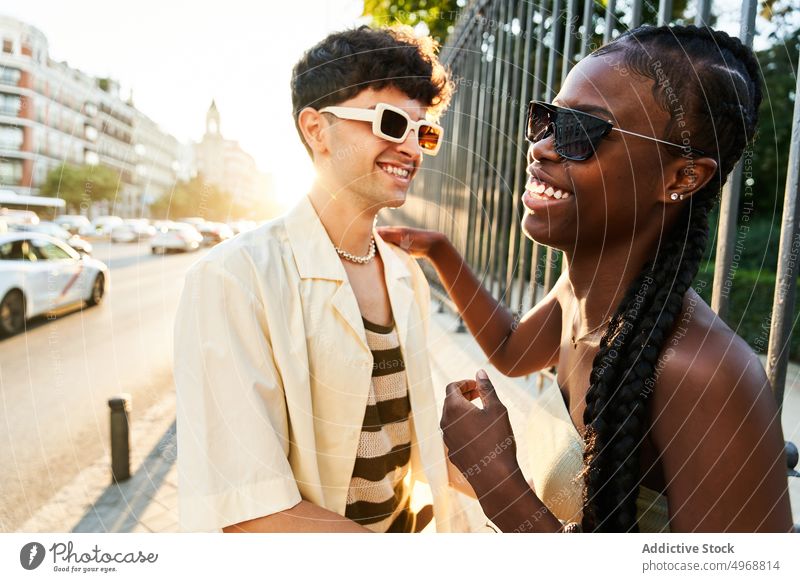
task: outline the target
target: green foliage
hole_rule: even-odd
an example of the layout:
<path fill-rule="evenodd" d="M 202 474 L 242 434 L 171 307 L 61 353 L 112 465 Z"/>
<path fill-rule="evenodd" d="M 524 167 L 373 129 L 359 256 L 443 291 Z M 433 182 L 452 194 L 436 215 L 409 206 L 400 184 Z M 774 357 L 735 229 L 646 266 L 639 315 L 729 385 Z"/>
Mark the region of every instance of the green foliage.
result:
<path fill-rule="evenodd" d="M 405 24 L 414 27 L 422 23 L 427 26 L 430 36 L 442 44 L 453 30 L 460 7 L 457 0 L 364 0 L 364 16 L 372 16 L 372 25 L 379 26 L 398 24 Z"/>
<path fill-rule="evenodd" d="M 741 267 L 734 271 L 733 285 L 730 292 L 729 312 L 725 320 L 728 326 L 744 339 L 758 355 L 767 354 L 776 277 L 774 271 L 768 270 L 746 269 Z M 714 263 L 708 263 L 700 269 L 693 285 L 703 299 L 710 305 L 712 292 Z M 800 313 L 800 302 L 795 301 L 792 323 L 793 321 L 790 343 L 790 360 L 800 361 L 800 328 L 797 324 Z"/>
<path fill-rule="evenodd" d="M 732 267 L 733 277 L 729 301 L 729 311 L 725 321 L 730 327 L 746 340 L 756 353 L 765 354 L 768 346 L 769 330 L 775 286 L 781 220 L 757 219 L 739 220 L 734 237 L 734 263 Z M 701 266 L 693 286 L 710 306 L 717 238 L 712 235 L 717 232 L 718 218 L 718 209 L 710 215 L 710 230 L 712 234 L 706 254 L 706 260 Z M 792 328 L 790 358 L 795 361 L 800 361 L 800 330 Z M 800 310 L 800 302 L 796 302 L 794 311 L 796 320 Z"/>
<path fill-rule="evenodd" d="M 104 165 L 88 165 L 76 166 L 64 163 L 49 171 L 40 190 L 42 195 L 61 198 L 65 201 L 69 210 L 75 212 L 82 207 L 89 207 L 91 203 L 103 200 L 113 200 L 118 190 L 120 183 L 120 175 L 114 170 Z"/>
<path fill-rule="evenodd" d="M 235 216 L 237 217 L 241 214 L 241 210 L 236 204 L 231 194 L 206 181 L 202 176 L 198 176 L 187 182 L 178 183 L 170 192 L 166 193 L 152 204 L 150 208 L 153 218 L 167 219 L 174 220 L 186 217 L 200 217 L 213 221 L 226 221 Z"/>
<path fill-rule="evenodd" d="M 205 180 L 203 176 L 199 175 L 187 182 L 179 182 L 173 189 L 156 200 L 150 207 L 151 216 L 155 219 L 175 220 L 187 217 L 200 217 L 210 221 L 224 222 L 241 219 L 262 220 L 276 216 L 280 211 L 274 200 L 268 193 L 264 193 L 263 197 L 251 204 L 245 204 L 230 193 Z"/>
<path fill-rule="evenodd" d="M 778 42 L 769 48 L 758 53 L 764 85 L 764 98 L 761 106 L 758 135 L 753 148 L 753 172 L 756 214 L 766 219 L 780 220 L 784 195 L 792 126 L 791 121 L 793 114 L 796 85 L 796 69 L 800 55 L 800 28 L 784 40 Z"/>
<path fill-rule="evenodd" d="M 769 36 L 774 39 L 780 39 L 789 38 L 789 32 L 797 27 L 798 17 L 798 10 L 800 10 L 800 0 L 762 0 L 759 15 L 771 23 L 773 30 Z"/>

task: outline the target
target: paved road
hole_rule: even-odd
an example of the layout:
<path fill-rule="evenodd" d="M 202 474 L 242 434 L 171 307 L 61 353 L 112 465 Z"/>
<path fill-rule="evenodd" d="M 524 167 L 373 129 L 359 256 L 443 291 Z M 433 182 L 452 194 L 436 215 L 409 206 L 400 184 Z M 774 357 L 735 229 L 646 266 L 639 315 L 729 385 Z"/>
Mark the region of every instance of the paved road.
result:
<path fill-rule="evenodd" d="M 133 405 L 132 420 L 172 387 L 171 364 L 173 318 L 187 268 L 206 251 L 183 255 L 151 256 L 148 246 L 135 244 L 116 245 L 98 241 L 93 255 L 108 264 L 111 270 L 110 288 L 103 305 L 75 311 L 50 321 L 43 317 L 30 322 L 26 333 L 0 341 L 0 520 L 0 531 L 13 531 L 45 501 L 80 470 L 94 462 L 107 451 L 109 438 L 107 398 L 122 392 L 131 393 Z"/>

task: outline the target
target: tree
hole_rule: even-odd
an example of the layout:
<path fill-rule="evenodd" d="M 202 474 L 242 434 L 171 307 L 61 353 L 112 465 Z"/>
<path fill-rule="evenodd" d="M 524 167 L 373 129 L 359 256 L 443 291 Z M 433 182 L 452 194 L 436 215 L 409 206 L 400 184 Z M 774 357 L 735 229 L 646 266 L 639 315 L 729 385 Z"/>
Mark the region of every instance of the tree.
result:
<path fill-rule="evenodd" d="M 120 183 L 120 174 L 107 166 L 99 165 L 87 165 L 75 166 L 67 163 L 63 163 L 49 172 L 40 189 L 42 195 L 60 198 L 64 200 L 70 212 L 75 212 L 79 209 L 89 209 L 92 203 L 104 200 L 113 200 L 117 193 Z"/>
<path fill-rule="evenodd" d="M 242 210 L 231 194 L 206 181 L 201 174 L 187 182 L 180 182 L 171 191 L 164 194 L 151 205 L 150 209 L 153 217 L 173 220 L 188 217 L 199 217 L 213 221 L 226 221 L 233 217 L 237 217 L 242 214 Z"/>
<path fill-rule="evenodd" d="M 364 0 L 364 16 L 371 16 L 373 25 L 379 26 L 397 24 L 405 24 L 414 27 L 424 23 L 430 35 L 442 45 L 453 30 L 461 6 L 458 0 Z"/>
<path fill-rule="evenodd" d="M 800 0 L 763 0 L 762 6 L 759 15 L 769 22 L 771 29 L 769 36 L 773 39 L 780 41 L 785 40 L 790 37 L 792 32 L 800 25 Z"/>
<path fill-rule="evenodd" d="M 757 53 L 763 80 L 763 100 L 760 110 L 758 136 L 755 142 L 753 152 L 753 171 L 755 182 L 754 190 L 757 194 L 754 201 L 757 214 L 771 220 L 780 216 L 784 195 L 790 145 L 796 85 L 796 69 L 800 55 L 800 28 L 767 49 Z"/>

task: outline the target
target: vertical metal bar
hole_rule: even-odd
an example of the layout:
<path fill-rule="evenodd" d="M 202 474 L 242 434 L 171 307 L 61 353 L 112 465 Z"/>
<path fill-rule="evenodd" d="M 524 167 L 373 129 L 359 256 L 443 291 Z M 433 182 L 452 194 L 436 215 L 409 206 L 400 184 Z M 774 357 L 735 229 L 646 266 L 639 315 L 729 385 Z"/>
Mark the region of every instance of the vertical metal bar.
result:
<path fill-rule="evenodd" d="M 607 0 L 606 9 L 605 26 L 603 41 L 605 45 L 612 40 L 612 34 L 614 29 L 616 0 Z"/>
<path fill-rule="evenodd" d="M 534 87 L 534 99 L 541 99 L 543 94 L 548 101 L 552 100 L 555 95 L 555 89 L 552 85 L 555 81 L 555 46 L 558 46 L 559 36 L 558 16 L 561 6 L 559 0 L 553 0 L 552 7 L 550 11 L 550 25 L 551 33 L 547 71 L 547 81 L 543 88 L 539 80 Z M 531 304 L 535 306 L 538 293 L 539 254 L 542 246 L 535 241 L 532 248 L 530 281 L 531 295 Z M 542 0 L 542 26 L 540 51 L 544 53 L 544 43 L 545 31 L 544 20 L 547 15 L 544 0 Z"/>
<path fill-rule="evenodd" d="M 633 3 L 632 9 L 631 24 L 631 28 L 635 28 L 641 25 L 642 21 L 642 0 L 634 0 Z"/>
<path fill-rule="evenodd" d="M 496 193 L 495 200 L 495 221 L 496 231 L 492 243 L 494 254 L 491 263 L 490 279 L 497 284 L 497 299 L 506 302 L 505 268 L 508 260 L 509 204 L 510 191 L 509 184 L 509 155 L 507 155 L 511 135 L 509 130 L 513 116 L 513 111 L 508 98 L 512 93 L 511 83 L 517 69 L 519 36 L 513 34 L 512 23 L 516 13 L 515 6 L 518 0 L 507 0 L 507 10 L 503 25 L 504 35 L 502 69 L 502 85 L 500 91 L 500 112 L 498 126 L 496 132 L 498 140 L 496 155 L 497 159 L 496 166 L 497 170 L 493 186 Z"/>
<path fill-rule="evenodd" d="M 659 5 L 658 18 L 657 25 L 661 26 L 669 24 L 672 18 L 673 4 L 672 0 L 660 0 Z"/>
<path fill-rule="evenodd" d="M 711 0 L 699 0 L 698 3 L 697 13 L 695 17 L 694 24 L 697 26 L 705 26 L 709 25 L 710 16 L 711 10 Z"/>
<path fill-rule="evenodd" d="M 739 38 L 747 47 L 752 47 L 755 31 L 755 20 L 759 2 L 756 0 L 742 0 L 742 5 L 740 25 L 740 31 Z"/>
<path fill-rule="evenodd" d="M 467 109 L 464 105 L 468 98 L 467 93 L 461 91 L 461 96 L 456 114 L 458 114 L 457 131 L 454 135 L 453 147 L 455 151 L 455 163 L 450 172 L 453 184 L 456 208 L 453 215 L 454 233 L 458 235 L 450 239 L 460 252 L 463 250 L 466 232 L 468 200 L 468 194 L 465 187 L 465 144 L 467 139 L 469 119 L 465 117 Z M 458 69 L 459 76 L 463 73 L 467 65 L 468 56 L 465 52 L 463 65 Z"/>
<path fill-rule="evenodd" d="M 800 194 L 800 98 L 795 97 L 791 139 L 783 211 L 782 224 L 773 308 L 768 348 L 766 371 L 780 411 L 782 408 L 793 322 L 798 270 L 797 262 L 800 249 L 800 230 L 797 225 L 800 218 L 800 206 L 797 199 Z M 800 76 L 798 74 L 795 95 L 800 97 Z"/>
<path fill-rule="evenodd" d="M 479 127 L 480 143 L 478 161 L 476 165 L 476 183 L 475 190 L 477 194 L 478 206 L 477 237 L 472 266 L 476 271 L 481 272 L 484 266 L 482 256 L 488 218 L 486 210 L 486 204 L 487 194 L 485 186 L 485 181 L 490 132 L 486 120 L 489 113 L 488 97 L 486 92 L 487 82 L 491 76 L 495 50 L 494 46 L 488 47 L 489 34 L 487 25 L 484 33 L 487 43 L 487 52 L 484 56 L 481 79 L 479 88 L 480 94 L 480 104 L 478 114 L 480 122 Z M 497 16 L 493 10 L 485 23 L 496 22 Z M 488 60 L 489 48 L 492 50 L 493 60 Z"/>
<path fill-rule="evenodd" d="M 553 7 L 551 15 L 551 42 L 548 62 L 547 83 L 546 89 L 547 93 L 547 100 L 551 102 L 556 93 L 555 88 L 555 84 L 557 65 L 558 47 L 561 47 L 561 29 L 560 25 L 561 5 L 561 0 L 553 0 Z"/>
<path fill-rule="evenodd" d="M 571 68 L 574 55 L 574 46 L 573 37 L 577 35 L 576 17 L 577 7 L 577 0 L 567 0 L 567 8 L 565 29 L 564 52 L 562 64 L 561 79 L 558 87 L 562 86 Z M 616 0 L 609 0 L 609 8 L 613 15 L 613 2 Z M 562 260 L 562 271 L 566 269 L 566 261 Z M 553 251 L 553 256 L 555 256 L 556 251 Z"/>
<path fill-rule="evenodd" d="M 533 91 L 533 100 L 540 100 L 542 95 L 543 81 L 544 77 L 543 75 L 545 44 L 544 45 L 545 29 L 545 19 L 547 15 L 547 11 L 546 6 L 547 0 L 540 0 L 539 7 L 539 13 L 540 21 L 537 28 L 537 45 L 534 66 Z"/>
<path fill-rule="evenodd" d="M 589 53 L 593 30 L 592 24 L 593 18 L 593 14 L 594 0 L 584 0 L 584 6 L 583 19 L 584 31 L 581 37 L 581 47 L 580 58 L 586 57 Z"/>
<path fill-rule="evenodd" d="M 558 47 L 561 46 L 561 27 L 560 23 L 561 9 L 561 0 L 553 0 L 553 11 L 551 19 L 551 42 L 550 53 L 548 63 L 547 100 L 552 101 L 556 94 L 556 67 Z M 554 249 L 547 247 L 547 259 L 544 285 L 546 290 L 549 290 L 554 282 L 552 279 L 552 272 L 554 264 Z"/>
<path fill-rule="evenodd" d="M 567 0 L 566 19 L 564 41 L 564 50 L 563 54 L 561 78 L 562 84 L 572 65 L 572 61 L 574 57 L 574 37 L 577 36 L 577 0 Z"/>
<path fill-rule="evenodd" d="M 472 72 L 471 85 L 472 91 L 469 110 L 462 114 L 469 116 L 469 126 L 467 144 L 465 177 L 466 183 L 466 193 L 468 197 L 468 217 L 464 256 L 468 264 L 471 264 L 474 258 L 473 249 L 475 245 L 475 229 L 478 207 L 474 185 L 474 165 L 480 161 L 476 159 L 475 149 L 477 144 L 479 91 L 474 82 L 480 79 L 482 63 L 482 58 L 480 50 L 480 42 L 482 31 L 477 29 L 475 35 L 478 42 L 477 49 L 467 49 L 473 51 L 471 55 L 472 61 Z"/>
<path fill-rule="evenodd" d="M 525 11 L 524 0 L 515 0 L 509 4 L 511 8 L 509 16 L 512 38 L 510 45 L 508 78 L 504 84 L 503 101 L 506 109 L 505 113 L 501 156 L 503 160 L 500 184 L 501 200 L 500 225 L 498 240 L 499 251 L 496 277 L 500 288 L 500 295 L 506 305 L 510 306 L 513 287 L 510 283 L 515 262 L 516 247 L 513 243 L 515 232 L 516 199 L 517 195 L 515 179 L 515 171 L 517 167 L 516 151 L 518 131 L 517 97 L 520 92 L 520 78 L 524 65 L 522 61 L 523 49 L 523 27 L 525 20 Z M 519 28 L 514 35 L 514 21 L 519 22 Z"/>
<path fill-rule="evenodd" d="M 526 153 L 527 144 L 522 131 L 522 123 L 530 93 L 530 70 L 533 30 L 533 15 L 536 9 L 533 2 L 523 2 L 524 10 L 520 14 L 525 39 L 519 72 L 519 85 L 515 84 L 514 95 L 519 94 L 520 100 L 516 105 L 516 128 L 512 127 L 510 134 L 515 139 L 509 140 L 512 153 L 516 158 L 513 168 L 514 176 L 512 214 L 512 227 L 509 237 L 509 248 L 513 250 L 509 255 L 509 263 L 507 267 L 506 288 L 517 290 L 517 309 L 521 311 L 523 307 L 525 275 L 524 263 L 525 247 L 525 239 L 521 227 L 521 222 L 524 212 L 521 208 L 520 199 L 524 187 L 527 164 Z M 512 300 L 513 292 L 509 292 L 509 307 Z M 517 284 L 512 287 L 515 275 Z"/>
<path fill-rule="evenodd" d="M 533 306 L 536 302 L 536 283 L 535 272 L 538 253 L 538 245 L 525 236 L 521 236 L 521 250 L 522 258 L 520 270 L 522 275 L 520 281 L 520 294 L 523 310 Z M 534 17 L 538 15 L 538 22 L 537 26 L 533 76 L 531 80 L 531 99 L 536 100 L 541 99 L 544 85 L 543 78 L 544 54 L 546 47 L 544 43 L 545 31 L 545 19 L 547 15 L 547 0 L 539 0 L 537 7 L 529 20 L 533 23 Z M 524 301 L 526 288 L 525 283 L 526 279 L 528 283 L 527 287 L 528 291 L 527 295 L 530 299 L 529 305 Z"/>
<path fill-rule="evenodd" d="M 445 232 L 451 241 L 455 241 L 457 232 L 457 215 L 456 211 L 458 195 L 456 182 L 454 173 L 457 168 L 459 147 L 453 142 L 446 158 L 450 158 L 446 168 L 439 167 L 435 171 L 438 176 L 438 180 L 442 185 L 444 196 L 444 206 L 436 209 L 440 217 L 440 223 L 444 221 L 446 228 Z M 458 136 L 460 128 L 461 115 L 451 115 L 448 119 L 447 135 Z M 458 95 L 455 100 L 457 112 L 462 110 L 463 95 Z"/>
<path fill-rule="evenodd" d="M 506 4 L 499 1 L 498 15 L 494 22 L 496 30 L 492 65 L 494 74 L 494 78 L 489 88 L 492 94 L 491 103 L 491 124 L 488 129 L 489 135 L 489 148 L 485 165 L 485 186 L 488 214 L 486 222 L 486 235 L 484 239 L 480 256 L 481 264 L 489 277 L 484 278 L 488 283 L 490 291 L 494 296 L 496 283 L 491 277 L 493 270 L 492 265 L 495 255 L 493 246 L 497 235 L 497 191 L 494 187 L 493 177 L 497 171 L 495 154 L 498 140 L 499 110 L 499 98 L 497 89 L 501 84 L 503 73 L 502 61 L 506 37 L 502 30 L 502 24 L 505 20 L 506 12 Z"/>
<path fill-rule="evenodd" d="M 502 96 L 506 78 L 506 68 L 508 61 L 507 47 L 510 36 L 506 30 L 509 8 L 507 0 L 498 0 L 501 4 L 501 15 L 497 25 L 497 51 L 494 63 L 495 69 L 495 79 L 492 88 L 493 97 L 491 137 L 491 146 L 489 156 L 487 160 L 490 170 L 488 178 L 488 187 L 491 194 L 490 211 L 490 234 L 485 255 L 487 268 L 485 278 L 493 295 L 498 299 L 497 291 L 496 268 L 498 257 L 497 241 L 500 234 L 500 210 L 501 204 L 500 185 L 502 177 L 502 166 L 501 153 L 503 148 L 504 118 L 505 113 L 504 100 Z"/>
<path fill-rule="evenodd" d="M 730 176 L 726 185 L 723 190 L 719 214 L 719 226 L 712 292 L 712 308 L 723 320 L 727 317 L 729 306 L 729 294 L 733 281 L 732 262 L 736 233 L 737 216 L 741 189 L 742 165 L 741 159 L 736 165 Z M 740 40 L 748 46 L 752 46 L 754 26 L 757 7 L 757 0 L 743 0 L 740 28 Z"/>

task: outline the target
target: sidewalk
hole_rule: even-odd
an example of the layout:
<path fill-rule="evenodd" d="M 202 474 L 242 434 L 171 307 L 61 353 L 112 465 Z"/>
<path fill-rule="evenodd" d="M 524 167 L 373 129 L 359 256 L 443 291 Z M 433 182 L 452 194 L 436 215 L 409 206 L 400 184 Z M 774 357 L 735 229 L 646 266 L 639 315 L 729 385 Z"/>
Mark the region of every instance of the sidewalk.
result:
<path fill-rule="evenodd" d="M 178 532 L 176 447 L 175 432 L 175 392 L 171 389 L 166 397 L 133 421 L 130 432 L 131 453 L 131 479 L 118 484 L 111 484 L 110 459 L 108 454 L 82 472 L 48 501 L 36 514 L 19 528 L 20 532 Z"/>
<path fill-rule="evenodd" d="M 130 435 L 132 477 L 123 483 L 110 484 L 110 459 L 105 457 L 81 473 L 47 502 L 34 516 L 18 529 L 23 532 L 178 532 L 175 421 L 175 395 L 172 389 L 165 398 L 133 422 Z M 509 415 L 516 434 L 523 434 L 524 420 L 537 393 L 537 375 L 518 379 L 505 378 L 491 366 L 477 344 L 468 333 L 456 333 L 458 320 L 451 313 L 437 313 L 438 304 L 433 304 L 430 343 L 436 349 L 431 353 L 433 382 L 440 405 L 446 384 L 459 379 L 472 378 L 479 367 L 486 369 L 500 396 L 509 408 Z M 800 365 L 790 364 L 784 401 L 783 424 L 786 439 L 800 445 Z M 793 478 L 789 481 L 794 523 L 800 523 L 800 478 Z M 519 459 L 526 458 L 525 440 L 519 439 L 517 445 Z"/>

